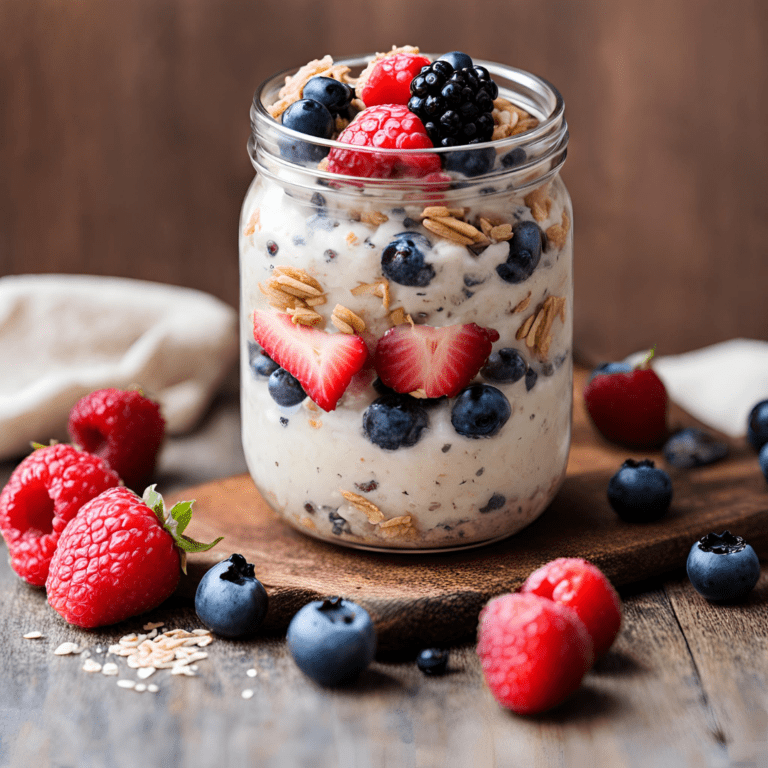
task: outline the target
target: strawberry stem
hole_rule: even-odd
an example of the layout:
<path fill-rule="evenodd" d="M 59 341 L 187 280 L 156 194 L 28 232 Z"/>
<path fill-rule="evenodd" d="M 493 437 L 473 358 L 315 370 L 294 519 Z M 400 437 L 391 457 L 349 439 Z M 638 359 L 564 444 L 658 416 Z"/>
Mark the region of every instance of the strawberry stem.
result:
<path fill-rule="evenodd" d="M 650 368 L 650 360 L 654 357 L 656 348 L 657 345 L 654 345 L 646 354 L 643 358 L 638 364 L 635 368 L 635 370 L 644 370 Z"/>

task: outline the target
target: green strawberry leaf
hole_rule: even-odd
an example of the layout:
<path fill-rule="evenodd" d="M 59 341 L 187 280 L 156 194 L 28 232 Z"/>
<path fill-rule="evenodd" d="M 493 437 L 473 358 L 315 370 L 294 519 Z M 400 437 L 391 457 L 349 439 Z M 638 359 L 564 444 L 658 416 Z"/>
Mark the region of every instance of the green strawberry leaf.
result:
<path fill-rule="evenodd" d="M 178 535 L 182 534 L 191 520 L 192 514 L 192 506 L 195 500 L 179 502 L 172 507 L 169 513 L 170 517 L 176 522 L 176 526 L 175 530 Z"/>
<path fill-rule="evenodd" d="M 204 543 L 196 541 L 184 535 L 180 535 L 177 541 L 177 546 L 187 553 L 195 553 L 207 551 L 223 540 L 223 537 L 219 537 L 210 543 Z"/>
<path fill-rule="evenodd" d="M 152 510 L 158 518 L 161 524 L 165 525 L 166 520 L 163 497 L 155 490 L 157 485 L 153 484 L 145 489 L 142 499 L 145 504 Z"/>

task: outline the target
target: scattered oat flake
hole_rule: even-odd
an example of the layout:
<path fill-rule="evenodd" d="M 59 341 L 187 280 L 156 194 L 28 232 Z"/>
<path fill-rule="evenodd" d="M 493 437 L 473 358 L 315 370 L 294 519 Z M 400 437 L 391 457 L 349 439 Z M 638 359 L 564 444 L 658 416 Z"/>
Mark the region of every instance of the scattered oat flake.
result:
<path fill-rule="evenodd" d="M 62 655 L 79 654 L 82 650 L 76 643 L 70 642 L 65 642 L 60 645 L 52 652 L 56 655 Z"/>
<path fill-rule="evenodd" d="M 43 637 L 42 633 L 38 631 L 32 631 L 23 635 L 24 640 L 25 639 L 39 639 Z"/>
<path fill-rule="evenodd" d="M 258 672 L 255 668 L 250 668 L 252 669 L 248 669 L 246 673 L 248 677 L 252 678 L 257 676 Z"/>
<path fill-rule="evenodd" d="M 110 662 L 104 664 L 101 670 L 101 673 L 106 676 L 116 676 L 119 671 L 117 664 Z"/>
<path fill-rule="evenodd" d="M 147 678 L 156 672 L 156 668 L 152 666 L 144 667 L 137 669 L 137 677 L 142 680 Z"/>
<path fill-rule="evenodd" d="M 94 660 L 89 658 L 90 659 L 86 659 L 82 667 L 83 671 L 90 673 L 94 673 L 102 671 L 102 665 Z"/>
<path fill-rule="evenodd" d="M 148 622 L 141 628 L 146 631 L 157 629 L 165 626 L 165 622 L 159 621 L 157 622 Z"/>
<path fill-rule="evenodd" d="M 241 696 L 242 698 L 247 700 L 252 698 L 255 692 L 251 689 L 246 689 L 242 691 Z"/>
<path fill-rule="evenodd" d="M 147 690 L 147 685 L 143 683 L 139 683 L 135 685 L 134 690 L 139 693 L 143 692 Z"/>
<path fill-rule="evenodd" d="M 149 684 L 147 687 L 147 691 L 151 693 L 155 693 L 159 691 L 159 687 L 155 684 Z"/>
<path fill-rule="evenodd" d="M 135 688 L 136 684 L 135 680 L 125 679 L 121 679 L 117 681 L 117 686 L 121 688 L 127 689 L 131 689 Z"/>

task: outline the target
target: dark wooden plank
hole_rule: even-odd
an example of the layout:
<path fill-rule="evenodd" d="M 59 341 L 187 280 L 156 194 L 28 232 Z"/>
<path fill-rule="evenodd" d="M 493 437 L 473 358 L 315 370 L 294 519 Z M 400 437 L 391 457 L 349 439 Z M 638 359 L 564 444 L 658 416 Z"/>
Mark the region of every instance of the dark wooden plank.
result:
<path fill-rule="evenodd" d="M 238 293 L 236 235 L 239 206 L 253 173 L 245 152 L 250 98 L 258 83 L 270 74 L 327 52 L 336 56 L 409 43 L 437 52 L 456 48 L 532 70 L 555 83 L 565 96 L 572 139 L 564 175 L 574 198 L 576 237 L 576 340 L 586 350 L 613 358 L 657 343 L 665 355 L 737 336 L 766 337 L 768 305 L 763 296 L 768 267 L 763 257 L 768 233 L 768 198 L 763 191 L 768 162 L 762 147 L 768 107 L 764 94 L 768 75 L 768 5 L 757 2 L 732 2 L 726 15 L 714 0 L 561 3 L 557 0 L 484 3 L 482 11 L 467 2 L 385 0 L 375 3 L 214 0 L 135 0 L 129 3 L 39 1 L 0 3 L 0 169 L 0 273 L 60 271 L 133 276 L 204 288 L 236 306 Z"/>

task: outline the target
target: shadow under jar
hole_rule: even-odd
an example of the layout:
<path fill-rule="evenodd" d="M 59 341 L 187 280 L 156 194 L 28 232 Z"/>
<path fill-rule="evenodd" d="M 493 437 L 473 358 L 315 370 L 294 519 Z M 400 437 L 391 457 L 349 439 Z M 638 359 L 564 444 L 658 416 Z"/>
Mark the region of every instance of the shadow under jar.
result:
<path fill-rule="evenodd" d="M 559 175 L 569 141 L 562 97 L 549 83 L 524 71 L 481 60 L 499 87 L 499 96 L 533 116 L 530 130 L 481 144 L 431 150 L 381 150 L 308 137 L 285 128 L 268 113 L 288 73 L 266 80 L 253 98 L 249 152 L 256 174 L 245 199 L 240 222 L 242 433 L 246 461 L 256 486 L 273 509 L 291 525 L 311 536 L 351 547 L 411 552 L 458 549 L 490 543 L 515 533 L 536 519 L 552 500 L 564 479 L 570 441 L 572 397 L 572 211 L 569 195 Z M 333 410 L 324 410 L 307 396 L 294 403 L 283 371 L 263 353 L 253 334 L 255 316 L 281 346 L 285 369 L 326 344 L 328 335 L 346 333 L 361 339 L 369 353 Z M 456 353 L 455 339 L 494 351 L 488 362 L 456 395 L 426 398 L 424 389 L 399 394 L 384 386 L 394 361 L 377 346 L 394 326 L 410 350 L 418 346 L 437 369 Z M 327 152 L 340 159 L 353 150 L 357 161 L 436 169 L 420 177 L 360 178 L 327 171 Z M 336 62 L 360 70 L 369 59 L 357 58 Z M 437 330 L 420 335 L 423 325 Z"/>

